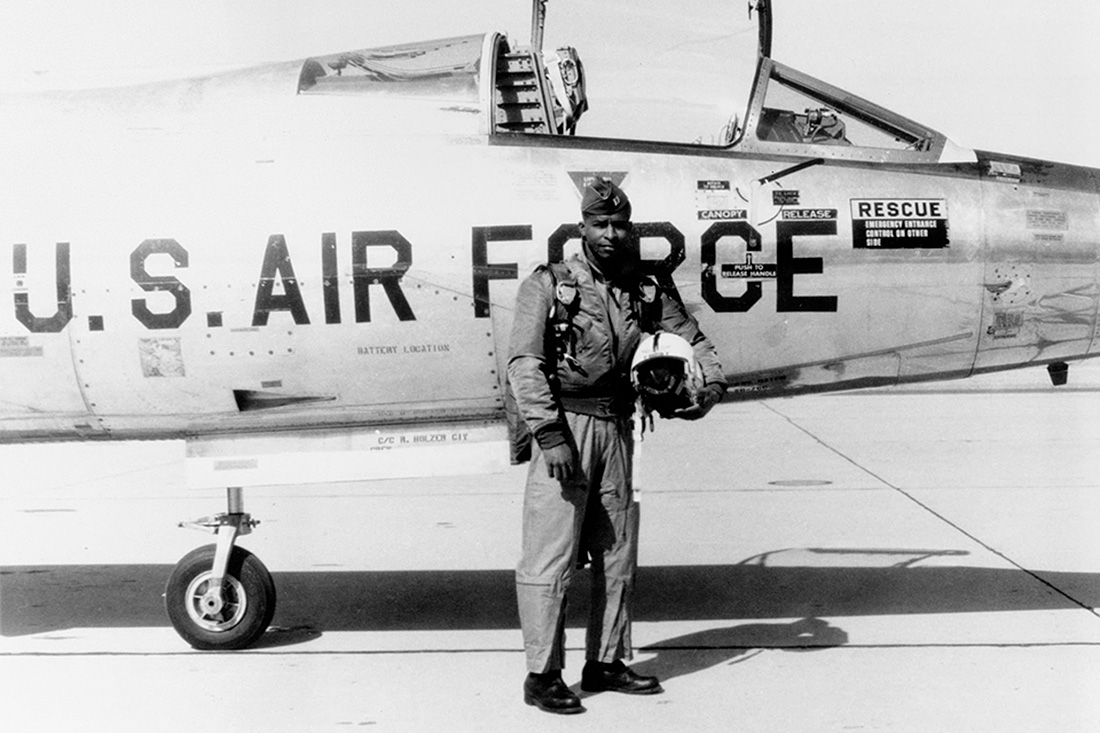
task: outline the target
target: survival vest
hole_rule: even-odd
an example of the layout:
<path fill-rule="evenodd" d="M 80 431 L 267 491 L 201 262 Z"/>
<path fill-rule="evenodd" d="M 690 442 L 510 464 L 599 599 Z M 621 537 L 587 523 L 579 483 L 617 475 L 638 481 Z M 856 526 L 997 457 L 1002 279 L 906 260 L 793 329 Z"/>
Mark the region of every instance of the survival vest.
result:
<path fill-rule="evenodd" d="M 579 289 L 575 278 L 566 263 L 547 263 L 536 268 L 535 272 L 544 271 L 548 273 L 553 297 L 552 304 L 547 313 L 545 354 L 547 359 L 546 372 L 554 390 L 558 363 L 564 363 L 567 367 L 583 371 L 583 367 L 575 358 L 578 326 L 573 322 L 580 309 Z M 639 276 L 629 289 L 631 307 L 643 333 L 654 333 L 658 328 L 662 315 L 661 290 L 656 281 L 648 276 Z M 505 382 L 504 406 L 510 441 L 510 460 L 513 465 L 530 461 L 533 437 L 520 411 L 510 382 Z"/>

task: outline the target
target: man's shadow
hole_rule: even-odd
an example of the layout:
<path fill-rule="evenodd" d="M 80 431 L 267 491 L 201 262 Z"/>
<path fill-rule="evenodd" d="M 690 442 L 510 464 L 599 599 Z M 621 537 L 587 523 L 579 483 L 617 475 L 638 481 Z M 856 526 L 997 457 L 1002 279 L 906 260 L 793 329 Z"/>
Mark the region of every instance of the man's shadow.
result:
<path fill-rule="evenodd" d="M 642 652 L 657 652 L 656 656 L 631 666 L 638 674 L 653 675 L 664 681 L 680 676 L 691 674 L 719 665 L 740 663 L 768 648 L 789 651 L 813 651 L 837 647 L 847 643 L 849 635 L 843 630 L 833 626 L 823 619 L 809 617 L 790 623 L 754 623 L 706 630 L 664 640 L 642 648 Z"/>

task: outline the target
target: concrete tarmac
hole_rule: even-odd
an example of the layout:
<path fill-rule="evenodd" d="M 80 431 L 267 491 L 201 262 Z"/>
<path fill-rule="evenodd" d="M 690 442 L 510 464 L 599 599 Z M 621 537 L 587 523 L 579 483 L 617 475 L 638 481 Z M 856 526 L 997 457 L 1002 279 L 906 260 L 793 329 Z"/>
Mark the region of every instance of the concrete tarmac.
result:
<path fill-rule="evenodd" d="M 1100 379 L 1092 366 L 1066 388 L 1050 388 L 1041 370 L 915 389 L 850 393 L 722 405 L 700 423 L 661 421 L 643 444 L 637 468 L 643 515 L 635 629 L 636 669 L 662 677 L 665 693 L 650 697 L 582 693 L 585 715 L 555 717 L 522 704 L 521 685 L 525 672 L 511 581 L 518 545 L 524 467 L 480 477 L 378 481 L 248 490 L 244 508 L 264 522 L 241 542 L 272 570 L 280 599 L 273 626 L 253 650 L 222 653 L 194 652 L 169 627 L 160 596 L 174 562 L 211 536 L 176 528 L 177 522 L 225 510 L 222 493 L 184 488 L 182 443 L 0 446 L 0 686 L 6 731 L 339 731 L 344 730 L 439 731 L 1100 731 L 1100 698 L 1090 693 L 1100 681 L 1100 470 Z M 576 690 L 583 661 L 584 577 L 572 595 L 567 680 Z"/>

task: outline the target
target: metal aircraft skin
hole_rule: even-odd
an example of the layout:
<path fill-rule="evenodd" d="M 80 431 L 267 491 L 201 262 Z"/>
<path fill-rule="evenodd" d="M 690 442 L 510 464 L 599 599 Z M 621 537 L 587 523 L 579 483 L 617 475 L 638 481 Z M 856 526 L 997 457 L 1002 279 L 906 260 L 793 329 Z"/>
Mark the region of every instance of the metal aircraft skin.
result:
<path fill-rule="evenodd" d="M 733 400 L 953 378 L 1004 369 L 1065 363 L 1097 354 L 1100 194 L 1096 169 L 958 148 L 940 133 L 770 59 L 770 8 L 760 1 L 759 68 L 745 115 L 714 145 L 584 137 L 584 89 L 578 59 L 563 53 L 546 69 L 540 55 L 496 33 L 350 52 L 200 78 L 124 89 L 14 96 L 1 102 L 0 250 L 11 265 L 12 297 L 0 312 L 0 442 L 184 437 L 195 442 L 257 436 L 353 435 L 383 426 L 499 423 L 503 415 L 506 347 L 518 282 L 538 264 L 576 251 L 579 191 L 594 176 L 611 176 L 631 195 L 642 258 L 654 276 L 679 295 L 719 350 Z M 201 634 L 184 638 L 207 649 L 246 645 L 257 632 L 236 637 L 214 597 Z M 214 578 L 233 547 L 222 531 Z M 209 592 L 191 573 L 183 588 L 195 598 Z M 462 433 L 446 429 L 423 440 L 456 441 Z"/>

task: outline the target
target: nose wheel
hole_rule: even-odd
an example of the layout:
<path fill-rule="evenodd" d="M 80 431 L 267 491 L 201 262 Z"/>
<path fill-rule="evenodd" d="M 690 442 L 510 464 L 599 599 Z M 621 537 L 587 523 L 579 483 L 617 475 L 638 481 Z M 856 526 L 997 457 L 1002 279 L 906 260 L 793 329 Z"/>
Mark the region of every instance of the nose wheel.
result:
<path fill-rule="evenodd" d="M 217 543 L 197 548 L 186 555 L 176 564 L 166 586 L 165 603 L 167 614 L 177 633 L 194 648 L 202 650 L 232 650 L 246 648 L 260 638 L 270 624 L 275 612 L 276 600 L 275 586 L 268 570 L 255 554 L 234 544 L 236 535 L 247 533 L 255 522 L 240 510 L 240 489 L 230 489 L 230 513 L 202 520 L 190 525 L 215 531 Z"/>
<path fill-rule="evenodd" d="M 233 547 L 221 585 L 214 584 L 212 568 L 216 549 L 215 545 L 207 545 L 196 549 L 184 556 L 176 565 L 167 584 L 165 596 L 166 611 L 176 632 L 194 648 L 204 650 L 230 650 L 246 648 L 259 639 L 269 625 L 274 615 L 276 598 L 275 587 L 269 572 L 258 557 L 242 547 Z"/>

